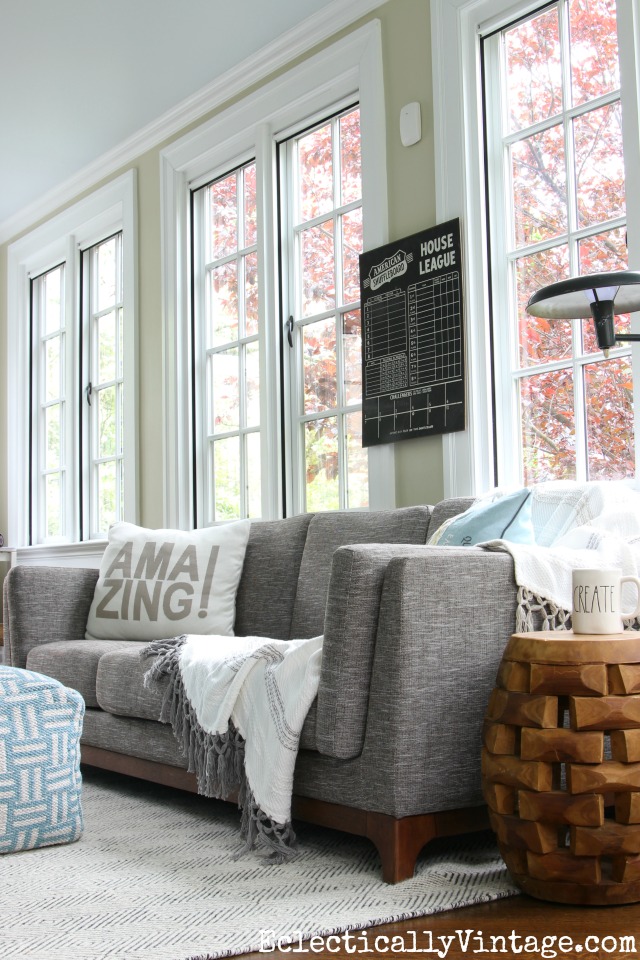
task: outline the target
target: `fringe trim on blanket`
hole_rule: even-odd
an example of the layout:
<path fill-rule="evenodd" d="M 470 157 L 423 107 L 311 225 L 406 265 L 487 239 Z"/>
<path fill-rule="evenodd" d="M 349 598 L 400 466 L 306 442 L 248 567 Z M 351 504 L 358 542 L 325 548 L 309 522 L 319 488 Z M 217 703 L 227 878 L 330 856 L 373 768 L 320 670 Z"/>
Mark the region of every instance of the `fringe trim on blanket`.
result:
<path fill-rule="evenodd" d="M 516 632 L 529 632 L 537 630 L 547 631 L 566 630 L 571 629 L 571 614 L 553 602 L 545 599 L 522 586 L 518 586 L 516 620 Z"/>
<path fill-rule="evenodd" d="M 517 596 L 516 621 L 516 632 L 521 633 L 535 631 L 566 631 L 572 629 L 571 613 L 553 602 L 544 598 L 522 586 L 519 586 Z M 640 618 L 623 618 L 623 623 L 626 629 L 640 630 Z"/>
<path fill-rule="evenodd" d="M 156 658 L 144 677 L 144 686 L 148 688 L 164 680 L 168 680 L 164 694 L 159 718 L 161 722 L 170 724 L 179 746 L 188 763 L 188 771 L 196 774 L 198 794 L 226 800 L 237 790 L 238 805 L 242 810 L 240 831 L 245 843 L 238 856 L 255 849 L 258 840 L 270 849 L 269 862 L 280 863 L 297 856 L 297 840 L 291 822 L 280 824 L 271 819 L 257 803 L 248 783 L 244 765 L 245 740 L 231 721 L 225 734 L 210 734 L 202 728 L 185 690 L 179 666 L 182 648 L 186 642 L 186 635 L 177 638 L 154 641 L 141 652 L 141 659 Z"/>

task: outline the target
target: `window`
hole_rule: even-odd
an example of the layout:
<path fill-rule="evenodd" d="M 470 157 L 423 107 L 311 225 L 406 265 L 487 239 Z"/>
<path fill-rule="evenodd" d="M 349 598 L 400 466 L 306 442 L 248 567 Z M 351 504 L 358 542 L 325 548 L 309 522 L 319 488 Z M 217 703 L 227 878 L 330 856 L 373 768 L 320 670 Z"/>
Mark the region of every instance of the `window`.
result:
<path fill-rule="evenodd" d="M 581 321 L 544 325 L 522 314 L 523 305 L 539 284 L 574 274 L 640 264 L 640 217 L 627 199 L 638 194 L 640 175 L 637 69 L 637 4 L 607 0 L 559 0 L 545 5 L 528 0 L 433 0 L 432 6 L 438 219 L 461 215 L 465 223 L 465 280 L 470 393 L 469 429 L 445 443 L 445 494 L 477 493 L 491 486 L 561 476 L 579 479 L 632 475 L 639 452 L 632 429 L 640 393 L 639 377 L 631 381 L 631 361 L 640 354 L 636 347 L 615 349 L 608 360 L 595 349 L 589 324 Z"/>
<path fill-rule="evenodd" d="M 290 322 L 291 342 L 287 354 L 291 391 L 290 419 L 287 432 L 291 439 L 295 512 L 367 507 L 368 503 L 368 461 L 362 447 L 361 404 L 361 331 L 359 294 L 359 255 L 362 251 L 362 213 L 360 109 L 350 108 L 299 136 L 292 137 L 280 146 L 282 195 L 287 198 L 282 215 L 282 248 L 286 255 L 284 301 Z"/>
<path fill-rule="evenodd" d="M 194 196 L 194 224 L 193 271 L 196 278 L 196 294 L 194 298 L 194 402 L 196 433 L 195 449 L 201 452 L 195 468 L 199 482 L 198 513 L 207 525 L 216 521 L 261 515 L 260 392 L 258 321 L 258 276 L 256 182 L 256 165 L 253 161 L 197 190 Z"/>
<path fill-rule="evenodd" d="M 541 286 L 572 275 L 622 269 L 627 266 L 624 158 L 615 0 L 561 0 L 485 39 L 491 255 L 495 336 L 494 367 L 505 421 L 498 420 L 499 452 L 517 449 L 522 480 L 623 478 L 635 474 L 632 369 L 629 348 L 615 349 L 607 360 L 598 349 L 591 321 L 545 321 L 528 316 L 524 310 L 529 296 Z M 617 320 L 618 329 L 630 327 L 628 317 Z"/>
<path fill-rule="evenodd" d="M 386 239 L 384 136 L 384 104 L 380 68 L 379 25 L 374 21 L 206 123 L 162 152 L 163 220 L 175 228 L 167 234 L 164 253 L 167 525 L 191 527 L 243 516 L 271 518 L 317 509 L 358 509 L 395 504 L 393 456 L 383 447 L 361 450 L 360 339 L 358 256 L 364 245 L 375 247 Z M 360 90 L 360 77 L 366 72 L 366 90 Z"/>
<path fill-rule="evenodd" d="M 30 475 L 33 486 L 31 494 L 31 513 L 39 518 L 38 540 L 62 538 L 66 523 L 67 505 L 66 501 L 67 431 L 68 388 L 67 375 L 68 361 L 66 324 L 64 287 L 65 271 L 63 263 L 32 281 L 32 303 L 33 353 L 32 382 L 33 466 Z"/>
<path fill-rule="evenodd" d="M 15 508 L 9 540 L 14 546 L 69 544 L 105 537 L 110 523 L 120 519 L 136 520 L 135 393 L 135 178 L 127 174 L 13 244 L 9 250 L 9 348 L 16 361 L 9 370 L 10 500 Z"/>
<path fill-rule="evenodd" d="M 361 346 L 359 296 L 359 254 L 362 248 L 360 109 L 351 107 L 298 136 L 289 137 L 277 146 L 280 165 L 280 298 L 284 315 L 275 317 L 263 310 L 264 322 L 281 324 L 287 318 L 281 366 L 290 403 L 281 410 L 289 458 L 294 511 L 365 507 L 368 499 L 368 463 L 361 444 Z M 255 159 L 194 192 L 194 273 L 197 279 L 194 300 L 194 401 L 196 432 L 195 449 L 203 452 L 195 474 L 202 479 L 198 513 L 208 522 L 262 514 L 260 434 L 260 372 L 258 256 L 258 221 L 265 219 L 256 198 L 256 163 Z"/>
<path fill-rule="evenodd" d="M 90 538 L 104 536 L 112 522 L 124 519 L 124 416 L 125 402 L 124 355 L 123 238 L 120 232 L 83 252 L 83 287 L 85 294 L 82 346 L 83 430 L 85 454 L 82 458 L 87 472 L 87 487 L 85 493 L 83 528 Z"/>

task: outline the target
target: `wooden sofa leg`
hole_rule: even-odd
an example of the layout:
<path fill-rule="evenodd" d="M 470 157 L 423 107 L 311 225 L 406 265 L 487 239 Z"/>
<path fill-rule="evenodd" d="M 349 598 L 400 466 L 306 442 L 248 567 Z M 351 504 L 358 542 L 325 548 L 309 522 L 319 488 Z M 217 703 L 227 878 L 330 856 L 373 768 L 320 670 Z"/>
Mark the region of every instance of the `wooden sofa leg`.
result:
<path fill-rule="evenodd" d="M 383 880 L 388 883 L 397 883 L 413 877 L 417 858 L 424 845 L 436 837 L 436 824 L 434 816 L 430 814 L 408 817 L 397 819 L 389 815 L 369 812 L 367 816 L 366 835 L 374 843 L 381 857 Z"/>

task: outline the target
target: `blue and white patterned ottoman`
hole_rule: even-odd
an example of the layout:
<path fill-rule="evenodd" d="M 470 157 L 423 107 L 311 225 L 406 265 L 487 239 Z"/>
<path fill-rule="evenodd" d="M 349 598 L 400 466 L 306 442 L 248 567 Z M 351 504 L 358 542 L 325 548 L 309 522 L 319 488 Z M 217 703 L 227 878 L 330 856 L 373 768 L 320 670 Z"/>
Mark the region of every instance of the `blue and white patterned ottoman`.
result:
<path fill-rule="evenodd" d="M 80 694 L 66 687 L 56 680 L 31 671 L 0 665 L 0 854 L 74 841 L 82 835 L 83 823 L 81 800 L 80 741 L 85 705 Z"/>

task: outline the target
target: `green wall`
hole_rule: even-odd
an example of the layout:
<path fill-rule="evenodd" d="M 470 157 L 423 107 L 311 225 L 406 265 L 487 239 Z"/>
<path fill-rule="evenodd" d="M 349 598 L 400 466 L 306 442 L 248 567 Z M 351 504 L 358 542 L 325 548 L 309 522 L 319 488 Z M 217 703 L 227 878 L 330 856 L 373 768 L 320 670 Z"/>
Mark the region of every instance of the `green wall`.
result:
<path fill-rule="evenodd" d="M 387 143 L 389 226 L 389 239 L 397 239 L 435 223 L 434 164 L 429 9 L 428 0 L 390 0 L 364 19 L 377 18 L 381 20 L 387 120 Z M 159 526 L 163 524 L 162 478 L 162 349 L 160 207 L 160 150 L 167 144 L 161 144 L 128 166 L 137 168 L 138 184 L 139 278 L 139 354 L 140 522 L 147 526 Z M 395 445 L 397 502 L 398 506 L 437 501 L 443 494 L 441 437 L 400 442 Z M 400 144 L 399 116 L 402 105 L 418 99 L 422 109 L 423 137 L 419 143 L 407 149 Z M 6 276 L 7 248 L 6 244 L 0 247 L 0 343 L 6 343 Z M 0 390 L 0 464 L 7 465 L 6 438 L 7 408 L 5 394 Z M 0 470 L 0 530 L 6 529 L 8 513 L 6 467 Z M 7 357 L 4 349 L 0 358 L 0 378 L 6 383 Z M 186 127 L 173 140 L 186 133 Z"/>

